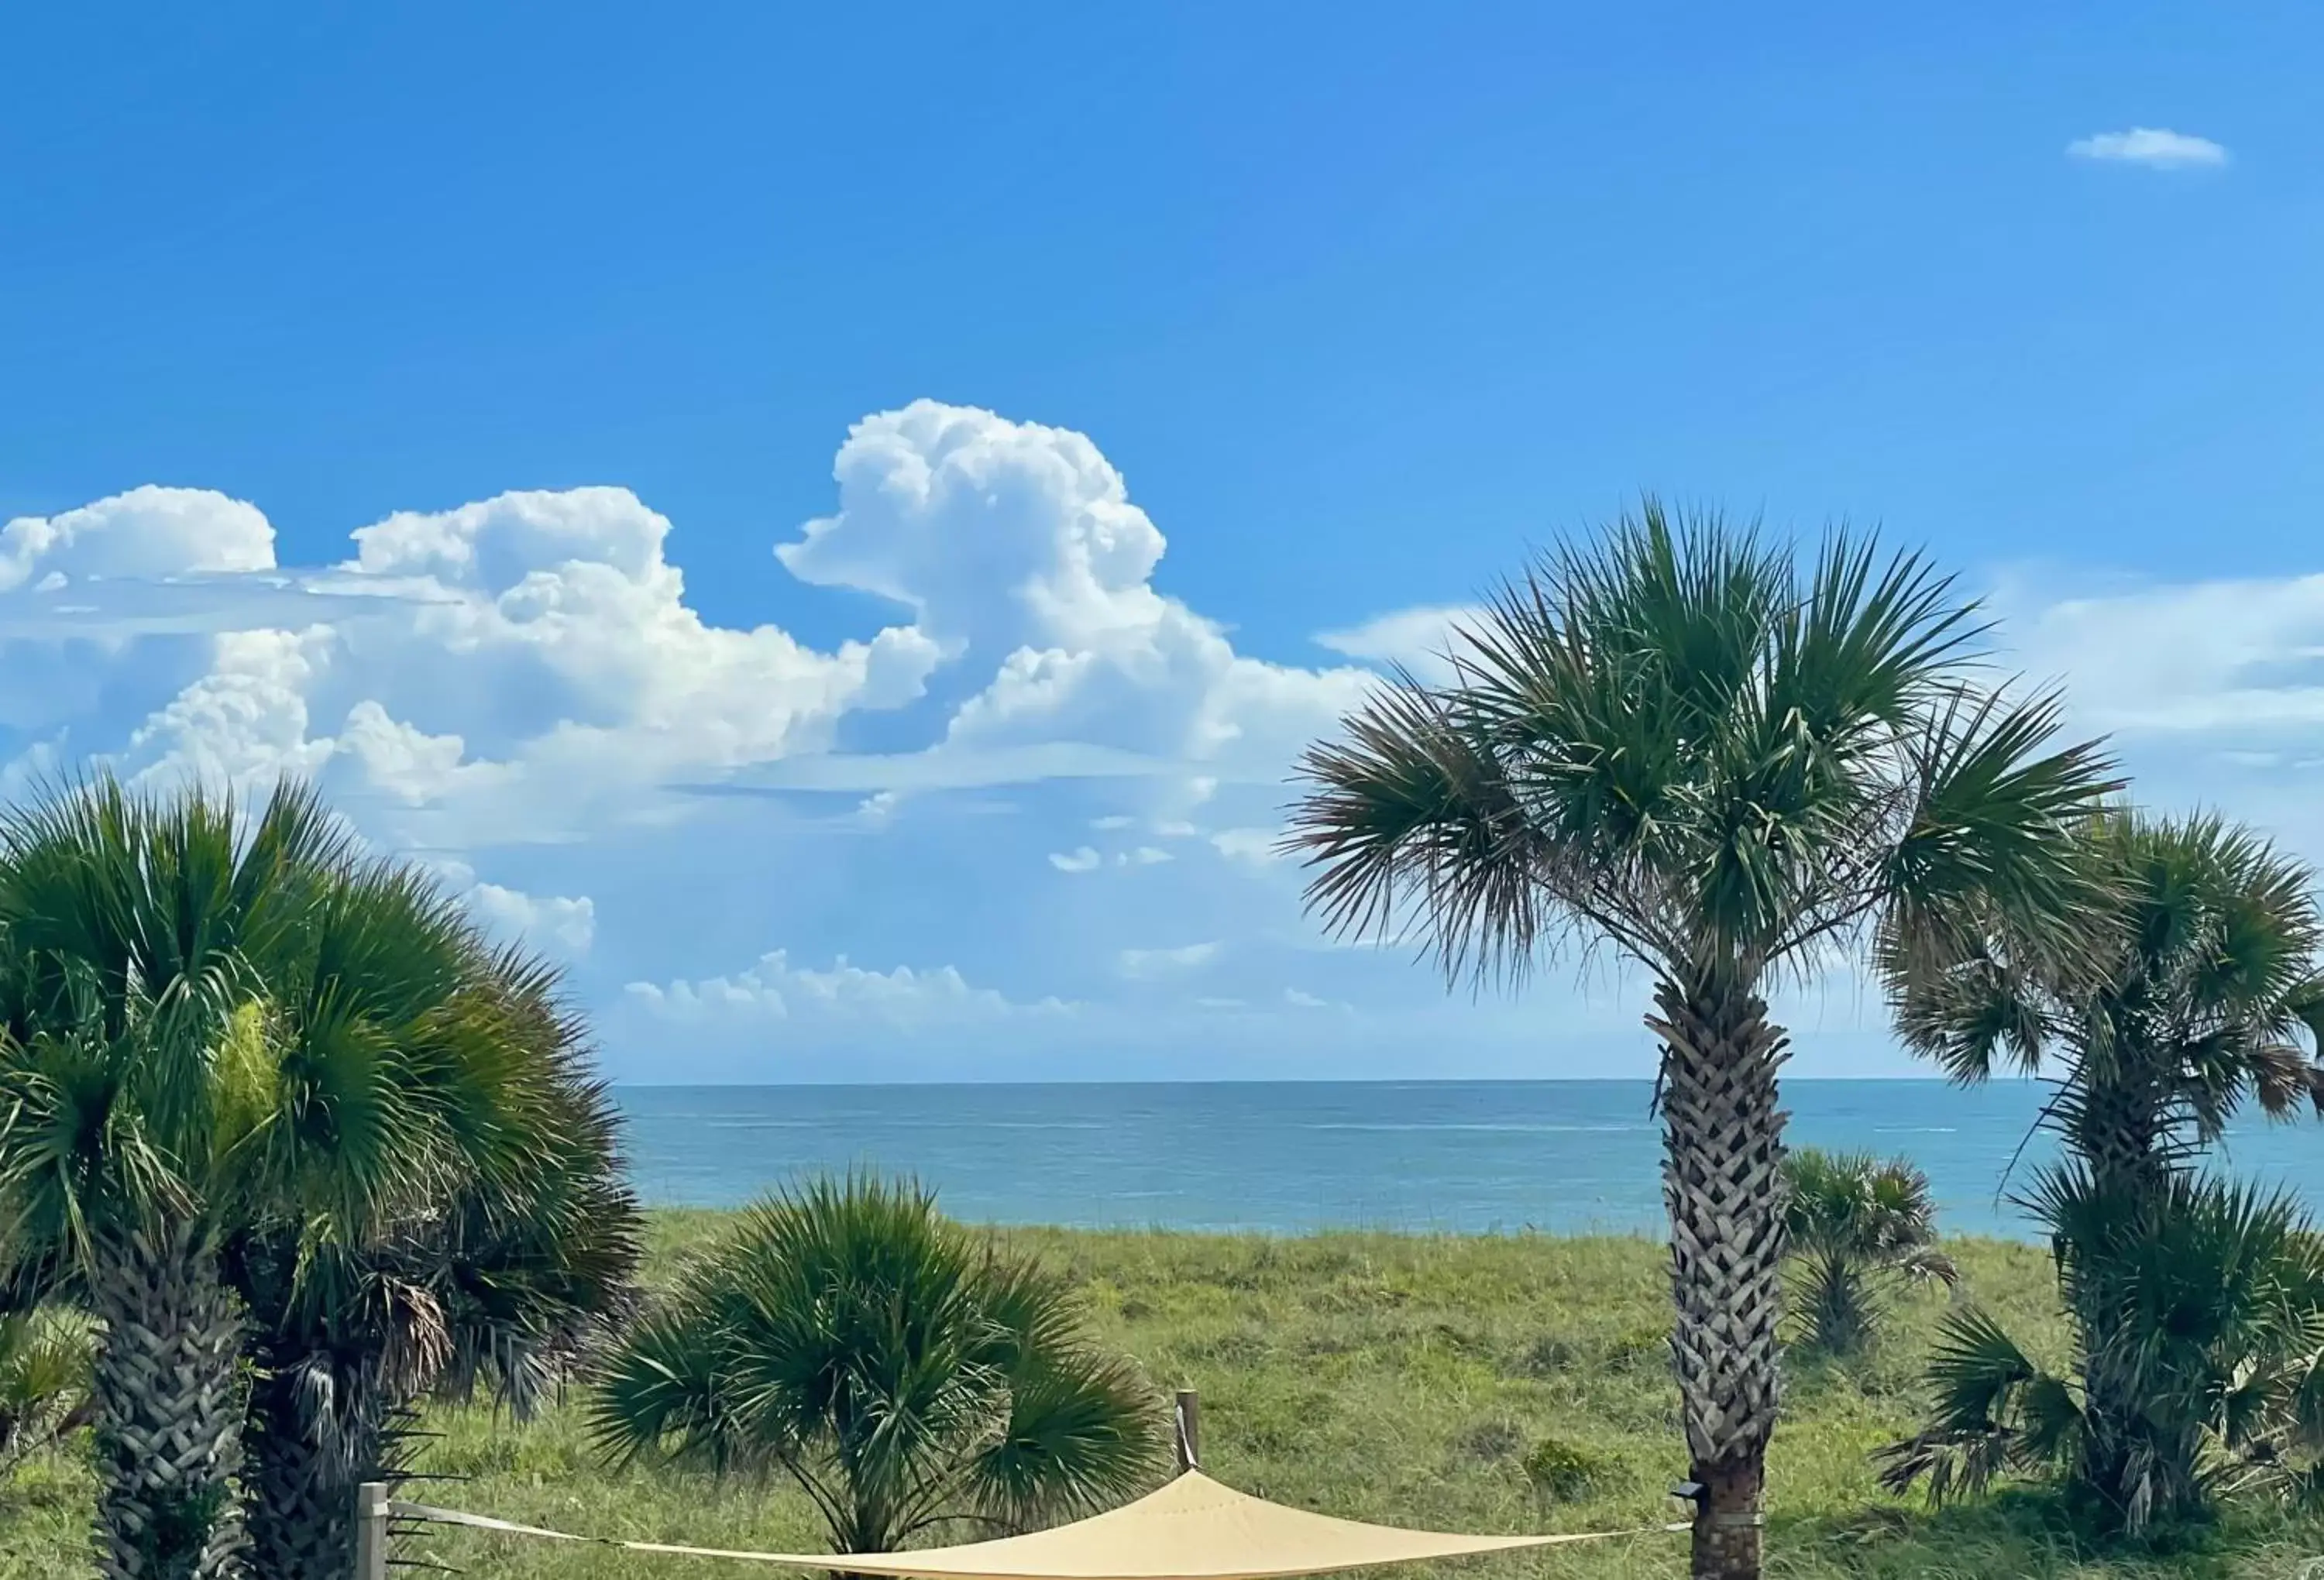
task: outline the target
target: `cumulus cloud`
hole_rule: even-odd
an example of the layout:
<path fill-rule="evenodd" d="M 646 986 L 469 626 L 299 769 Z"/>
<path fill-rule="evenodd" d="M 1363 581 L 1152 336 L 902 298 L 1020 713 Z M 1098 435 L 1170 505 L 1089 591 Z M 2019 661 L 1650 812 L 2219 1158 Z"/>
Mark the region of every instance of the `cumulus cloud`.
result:
<path fill-rule="evenodd" d="M 499 884 L 480 881 L 473 867 L 460 859 L 438 855 L 422 859 L 453 896 L 462 902 L 489 931 L 504 942 L 521 942 L 540 952 L 572 961 L 587 954 L 595 939 L 596 921 L 595 902 L 588 896 L 538 896 Z"/>
<path fill-rule="evenodd" d="M 273 530 L 256 506 L 206 490 L 145 485 L 50 517 L 17 517 L 0 529 L 0 592 L 32 584 L 55 588 L 88 579 L 159 578 L 195 574 L 262 571 L 274 567 Z"/>
<path fill-rule="evenodd" d="M 905 1029 L 956 1025 L 1028 1016 L 1052 1017 L 1071 1015 L 1073 1006 L 1052 996 L 1028 1004 L 1015 1003 L 993 989 L 973 987 L 953 965 L 918 970 L 900 966 L 886 972 L 862 969 L 841 957 L 826 970 L 792 964 L 786 951 L 765 953 L 752 968 L 731 976 L 665 983 L 631 982 L 626 990 L 630 1002 L 657 1018 L 682 1024 L 766 1020 L 862 1023 Z"/>
<path fill-rule="evenodd" d="M 867 1049 L 938 1075 L 955 1059 L 1016 1071 L 1037 1043 L 1047 1072 L 1072 1072 L 1102 1044 L 1176 1058 L 1194 987 L 1242 1006 L 1210 1019 L 1208 1045 L 1297 1058 L 1288 1024 L 1360 1003 L 1334 1047 L 1429 1045 L 1415 1028 L 1451 1013 L 1431 972 L 1323 950 L 1277 850 L 1287 772 L 1300 749 L 1363 700 L 1387 662 L 1427 663 L 1462 608 L 1395 611 L 1320 638 L 1344 664 L 1275 665 L 1239 649 L 1226 629 L 1167 593 L 1165 536 L 1089 437 L 976 409 L 921 402 L 860 422 L 838 449 L 832 508 L 776 551 L 799 581 L 874 594 L 892 606 L 849 640 L 810 647 L 778 625 L 709 620 L 689 596 L 672 523 L 623 488 L 524 491 L 360 524 L 339 564 L 284 567 L 258 505 L 197 489 L 143 489 L 0 528 L 0 723 L 5 785 L 21 788 L 92 753 L 154 780 L 191 772 L 254 786 L 280 773 L 310 774 L 375 843 L 427 855 L 491 926 L 564 957 L 591 1006 L 611 1012 L 617 1073 L 758 1070 L 772 1042 L 839 1049 L 848 1075 Z M 2323 712 L 2300 667 L 2324 646 L 2314 587 L 2155 590 L 2153 609 L 2039 604 L 2021 625 L 2126 738 L 2193 739 L 2258 772 L 2295 772 Z M 1012 998 L 988 986 L 1025 959 L 1041 962 L 1038 988 L 1080 998 Z M 797 942 L 742 969 L 703 977 L 770 937 Z M 837 954 L 959 963 L 868 969 Z M 1512 1014 L 1512 1043 L 1533 1059 L 1538 1026 Z M 1295 951 L 1299 989 L 1264 976 Z M 561 841 L 554 852 L 491 852 L 500 844 Z M 2173 723 L 2227 713 L 2249 728 Z"/>
<path fill-rule="evenodd" d="M 2135 127 L 2126 131 L 2093 134 L 2069 143 L 2067 152 L 2074 158 L 2098 161 L 2129 163 L 2159 170 L 2179 170 L 2222 166 L 2228 162 L 2228 151 L 2222 145 L 2208 139 L 2163 129 Z"/>
<path fill-rule="evenodd" d="M 922 631 L 992 678 L 955 710 L 930 760 L 974 766 L 984 753 L 1065 740 L 1161 765 L 1202 765 L 1206 771 L 1277 776 L 1297 742 L 1334 722 L 1372 683 L 1362 669 L 1307 670 L 1273 665 L 1237 653 L 1221 628 L 1152 586 L 1166 540 L 1145 511 L 1131 501 L 1124 478 L 1083 434 L 923 400 L 857 424 L 835 462 L 840 509 L 776 550 L 783 565 L 804 581 L 881 594 L 913 610 Z"/>
<path fill-rule="evenodd" d="M 400 512 L 355 532 L 355 557 L 335 570 L 335 585 L 383 598 L 396 618 L 220 635 L 210 667 L 138 726 L 124 756 L 133 769 L 156 776 L 192 771 L 247 783 L 283 774 L 328 774 L 342 791 L 441 815 L 401 828 L 466 842 L 573 836 L 597 820 L 622 815 L 674 777 L 706 776 L 825 747 L 840 715 L 853 709 L 894 707 L 916 697 L 939 657 L 935 643 L 916 629 L 897 626 L 826 654 L 807 649 L 778 627 L 724 628 L 708 624 L 687 603 L 682 575 L 663 553 L 670 523 L 623 489 L 511 493 L 442 513 Z M 193 556 L 207 565 L 256 562 L 272 536 L 252 507 L 211 498 L 210 515 L 233 525 L 232 547 Z M 194 506 L 177 498 L 148 534 L 159 545 L 134 560 L 143 571 L 161 567 Z M 72 544 L 93 536 L 76 525 Z"/>
<path fill-rule="evenodd" d="M 504 935 L 520 938 L 540 949 L 569 957 L 587 953 L 595 934 L 595 905 L 589 896 L 536 896 L 493 884 L 477 884 L 468 894 L 469 904 L 486 923 Z"/>

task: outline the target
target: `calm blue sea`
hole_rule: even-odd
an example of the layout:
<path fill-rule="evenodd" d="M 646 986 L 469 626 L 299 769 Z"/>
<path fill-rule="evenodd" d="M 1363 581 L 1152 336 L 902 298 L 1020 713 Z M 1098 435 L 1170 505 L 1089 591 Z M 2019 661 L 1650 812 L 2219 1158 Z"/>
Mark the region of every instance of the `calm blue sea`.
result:
<path fill-rule="evenodd" d="M 1512 1083 L 1233 1083 L 1175 1085 L 623 1087 L 615 1093 L 628 1116 L 633 1178 L 653 1203 L 727 1207 L 809 1171 L 864 1167 L 914 1174 L 936 1187 L 949 1211 L 970 1221 L 1293 1232 L 1335 1226 L 1456 1232 L 1659 1230 L 1659 1137 L 1646 1082 L 1554 1081 Z M 1950 1231 L 2024 1235 L 2028 1230 L 2000 1191 L 2006 1170 L 2033 1125 L 2048 1089 L 2019 1081 L 1963 1090 L 1936 1081 L 1787 1081 L 1793 1143 L 1908 1154 L 1930 1175 Z M 2324 1205 L 2324 1125 L 2273 1125 L 2254 1119 L 2229 1137 L 2230 1166 L 2299 1190 L 2311 1205 Z M 2048 1152 L 2037 1136 L 2017 1165 L 2017 1185 Z"/>

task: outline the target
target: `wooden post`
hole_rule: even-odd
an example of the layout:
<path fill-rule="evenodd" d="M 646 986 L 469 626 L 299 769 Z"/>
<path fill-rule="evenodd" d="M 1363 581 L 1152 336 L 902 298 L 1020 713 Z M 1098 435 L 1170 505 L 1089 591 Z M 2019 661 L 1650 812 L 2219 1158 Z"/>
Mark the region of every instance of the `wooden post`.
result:
<path fill-rule="evenodd" d="M 355 1580 L 388 1580 L 389 1486 L 381 1483 L 363 1483 L 355 1488 Z"/>
<path fill-rule="evenodd" d="M 1194 1389 L 1181 1389 L 1176 1394 L 1175 1417 L 1176 1423 L 1175 1442 L 1177 1469 L 1180 1474 L 1200 1469 L 1200 1421 L 1199 1395 Z"/>

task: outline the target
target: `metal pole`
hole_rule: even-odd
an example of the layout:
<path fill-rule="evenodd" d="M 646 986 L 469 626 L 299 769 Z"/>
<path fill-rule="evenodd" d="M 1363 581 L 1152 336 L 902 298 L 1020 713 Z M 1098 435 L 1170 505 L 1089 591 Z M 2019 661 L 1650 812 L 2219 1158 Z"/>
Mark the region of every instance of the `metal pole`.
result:
<path fill-rule="evenodd" d="M 1175 1440 L 1177 1470 L 1181 1474 L 1200 1469 L 1200 1411 L 1198 1392 L 1191 1389 L 1183 1389 L 1176 1392 L 1175 1410 L 1176 1427 Z"/>
<path fill-rule="evenodd" d="M 355 1580 L 388 1580 L 389 1487 L 383 1483 L 362 1483 L 355 1490 Z"/>

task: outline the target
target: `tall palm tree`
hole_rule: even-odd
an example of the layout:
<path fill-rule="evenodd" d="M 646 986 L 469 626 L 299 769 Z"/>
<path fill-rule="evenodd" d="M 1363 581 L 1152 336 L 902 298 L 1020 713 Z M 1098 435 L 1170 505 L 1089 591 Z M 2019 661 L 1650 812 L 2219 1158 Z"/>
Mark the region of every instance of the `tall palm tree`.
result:
<path fill-rule="evenodd" d="M 1908 1043 L 1961 1080 L 1984 1079 L 1999 1061 L 2054 1077 L 2058 1088 L 2043 1118 L 2067 1149 L 2070 1171 L 2043 1177 L 2034 1199 L 2055 1221 L 2053 1239 L 2078 1338 L 2080 1399 L 2072 1472 L 2076 1484 L 2134 1525 L 2155 1509 L 2196 1507 L 2188 1428 L 2157 1438 L 2153 1302 L 2124 1299 L 2125 1262 L 2194 1234 L 2175 1217 L 2213 1199 L 2181 1189 L 2186 1175 L 2246 1101 L 2275 1118 L 2324 1104 L 2324 1071 L 2311 1052 L 2324 1010 L 2315 959 L 2324 931 L 2308 868 L 2249 831 L 2209 815 L 2166 819 L 2119 809 L 2086 828 L 2080 854 L 2107 905 L 2081 950 L 2058 953 L 1997 916 L 1945 969 L 1901 975 L 1898 1020 Z"/>
<path fill-rule="evenodd" d="M 504 1043 L 529 1055 L 516 1069 L 541 1089 L 525 1107 L 534 1132 L 521 1176 L 471 1179 L 447 1200 L 420 1203 L 364 1245 L 315 1252 L 288 1220 L 254 1224 L 229 1242 L 226 1272 L 251 1315 L 256 1374 L 248 1402 L 250 1531 L 255 1567 L 272 1580 L 341 1580 L 354 1572 L 354 1489 L 364 1481 L 392 1479 L 405 1469 L 411 1408 L 423 1395 L 465 1397 L 484 1386 L 522 1416 L 628 1306 L 641 1245 L 641 1214 L 620 1169 L 616 1118 L 602 1083 L 589 1074 L 586 1027 L 561 1006 L 557 972 L 512 950 L 476 958 L 477 977 L 459 999 L 464 1012 L 488 1015 Z"/>
<path fill-rule="evenodd" d="M 1878 1160 L 1865 1153 L 1834 1154 L 1812 1147 L 1793 1152 L 1784 1162 L 1786 1235 L 1794 1264 L 1806 1274 L 1795 1298 L 1810 1347 L 1832 1355 L 1853 1355 L 1872 1339 L 1884 1309 L 1883 1284 L 1904 1281 L 1932 1281 L 1952 1286 L 1959 1276 L 1953 1263 L 1937 1249 L 1934 1203 L 1926 1175 L 1904 1158 Z"/>
<path fill-rule="evenodd" d="M 99 778 L 0 820 L 0 1239 L 14 1242 L 16 1263 L 78 1294 L 102 1325 L 95 1367 L 100 1567 L 124 1579 L 200 1580 L 231 1571 L 242 1548 L 240 1367 L 246 1331 L 244 1309 L 224 1274 L 226 1243 L 253 1222 L 290 1221 L 318 1254 L 364 1244 L 383 1226 L 475 1178 L 521 1176 L 525 1089 L 487 1021 L 447 1012 L 474 951 L 473 930 L 456 908 L 409 869 L 363 860 L 310 790 L 281 788 L 256 814 L 198 789 L 154 796 Z"/>
<path fill-rule="evenodd" d="M 605 1364 L 590 1409 L 595 1435 L 610 1454 L 712 1471 L 788 1474 L 814 1501 L 838 1553 L 892 1551 L 934 1527 L 961 1522 L 1005 1534 L 1056 1514 L 1093 1511 L 1143 1487 L 1161 1446 L 1159 1402 L 1128 1364 L 1102 1353 L 1083 1335 L 1069 1285 L 1048 1269 L 986 1246 L 936 1212 L 932 1196 L 909 1184 L 823 1180 L 747 1212 L 732 1237 L 696 1266 L 664 1307 L 629 1332 Z"/>
<path fill-rule="evenodd" d="M 2054 697 L 2005 698 L 1965 679 L 1979 632 L 1973 608 L 1916 555 L 1880 557 L 1870 541 L 1836 533 L 1811 560 L 1712 517 L 1674 522 L 1653 500 L 1592 544 L 1549 555 L 1454 637 L 1449 682 L 1399 677 L 1344 723 L 1345 739 L 1311 748 L 1290 841 L 1311 863 L 1310 905 L 1342 932 L 1390 935 L 1407 905 L 1449 978 L 1520 978 L 1561 937 L 1613 948 L 1652 976 L 1676 1315 L 1673 1349 L 1698 1502 L 1692 1572 L 1729 1580 L 1758 1575 L 1764 1454 L 1778 1412 L 1783 1125 L 1775 1077 L 1788 1045 L 1763 996 L 1780 972 L 1810 973 L 1869 926 L 1942 960 L 1965 907 L 1979 904 L 2036 926 L 2074 906 L 2077 872 L 2062 854 L 2068 831 L 2111 785 L 2092 746 L 2053 749 L 2060 712 Z"/>

